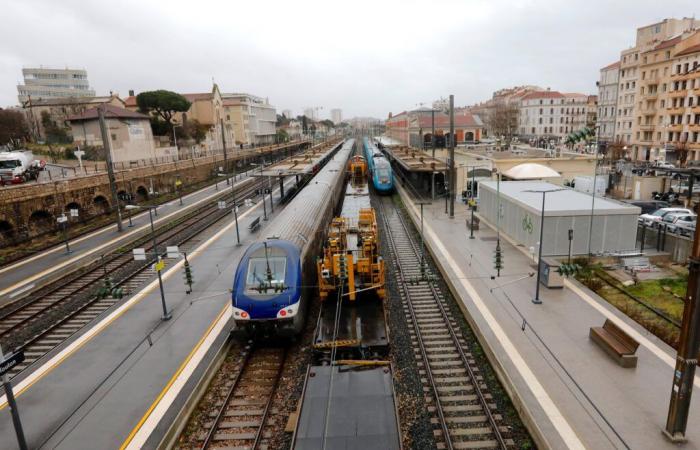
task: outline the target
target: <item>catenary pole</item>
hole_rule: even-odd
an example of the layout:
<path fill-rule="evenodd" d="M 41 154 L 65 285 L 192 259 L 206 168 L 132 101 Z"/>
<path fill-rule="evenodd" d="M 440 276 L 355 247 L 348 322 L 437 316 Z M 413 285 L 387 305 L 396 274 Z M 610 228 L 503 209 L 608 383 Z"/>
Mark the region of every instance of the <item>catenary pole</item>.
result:
<path fill-rule="evenodd" d="M 454 124 L 454 94 L 449 96 L 450 120 L 450 173 L 449 180 L 450 200 L 449 217 L 454 219 L 454 210 L 456 182 L 455 171 L 455 147 Z"/>
<path fill-rule="evenodd" d="M 112 160 L 111 142 L 105 119 L 105 107 L 103 103 L 98 109 L 98 115 L 103 145 L 105 152 L 108 177 L 113 205 L 115 205 L 117 214 L 116 219 L 117 229 L 120 233 L 123 229 L 121 213 L 117 192 Z"/>

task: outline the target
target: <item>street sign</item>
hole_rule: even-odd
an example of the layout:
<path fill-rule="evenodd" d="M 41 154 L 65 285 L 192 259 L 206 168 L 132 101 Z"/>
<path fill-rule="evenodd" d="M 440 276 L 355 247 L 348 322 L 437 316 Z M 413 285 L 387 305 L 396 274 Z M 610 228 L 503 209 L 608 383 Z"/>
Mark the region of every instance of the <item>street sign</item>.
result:
<path fill-rule="evenodd" d="M 77 209 L 70 209 L 70 216 L 73 217 L 78 217 L 79 215 L 79 210 Z"/>
<path fill-rule="evenodd" d="M 3 358 L 0 362 L 0 376 L 4 375 L 8 372 L 14 367 L 23 362 L 25 358 L 24 356 L 24 352 L 20 350 L 20 351 L 11 354 Z"/>
<path fill-rule="evenodd" d="M 57 217 L 57 222 L 60 223 L 64 223 L 68 221 L 68 219 L 65 214 L 61 214 L 63 215 Z"/>
<path fill-rule="evenodd" d="M 226 208 L 226 202 L 224 201 L 218 201 L 218 209 L 220 209 L 222 210 Z"/>
<path fill-rule="evenodd" d="M 182 184 L 181 180 L 177 179 L 175 182 L 175 186 L 177 187 L 182 185 Z"/>
<path fill-rule="evenodd" d="M 154 269 L 159 272 L 163 270 L 165 266 L 165 261 L 163 260 L 161 260 L 154 264 Z"/>
<path fill-rule="evenodd" d="M 169 258 L 179 258 L 180 256 L 179 250 L 178 246 L 167 246 L 166 249 L 166 257 Z"/>
<path fill-rule="evenodd" d="M 134 248 L 133 251 L 134 260 L 138 261 L 141 260 L 146 260 L 146 256 L 145 249 L 143 248 Z"/>

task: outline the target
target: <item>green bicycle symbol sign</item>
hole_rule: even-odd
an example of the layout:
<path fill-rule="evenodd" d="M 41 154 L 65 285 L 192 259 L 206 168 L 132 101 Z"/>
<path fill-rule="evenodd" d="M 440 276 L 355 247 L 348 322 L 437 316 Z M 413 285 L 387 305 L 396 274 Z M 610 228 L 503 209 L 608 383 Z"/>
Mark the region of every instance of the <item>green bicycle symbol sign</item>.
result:
<path fill-rule="evenodd" d="M 533 226 L 532 219 L 529 215 L 526 215 L 522 220 L 522 229 L 530 234 L 532 234 L 533 230 Z"/>

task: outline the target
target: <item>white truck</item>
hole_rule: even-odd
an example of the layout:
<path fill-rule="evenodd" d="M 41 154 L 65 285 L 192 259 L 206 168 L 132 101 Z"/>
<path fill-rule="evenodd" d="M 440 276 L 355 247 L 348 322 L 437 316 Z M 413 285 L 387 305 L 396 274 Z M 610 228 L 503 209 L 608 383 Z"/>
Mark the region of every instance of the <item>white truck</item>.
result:
<path fill-rule="evenodd" d="M 35 160 L 31 151 L 25 150 L 15 150 L 17 151 L 0 152 L 0 185 L 11 184 L 19 184 L 31 180 L 37 179 L 41 170 L 45 169 L 45 161 Z"/>

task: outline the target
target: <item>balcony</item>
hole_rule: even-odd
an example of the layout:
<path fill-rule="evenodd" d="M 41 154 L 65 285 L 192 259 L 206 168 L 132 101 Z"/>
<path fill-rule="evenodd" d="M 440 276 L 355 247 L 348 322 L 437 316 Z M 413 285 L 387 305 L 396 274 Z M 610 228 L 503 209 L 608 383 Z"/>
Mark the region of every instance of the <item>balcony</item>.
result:
<path fill-rule="evenodd" d="M 642 114 L 646 116 L 652 116 L 656 114 L 657 112 L 657 108 L 654 106 L 649 106 L 641 111 Z"/>
<path fill-rule="evenodd" d="M 683 97 L 687 96 L 688 92 L 688 90 L 686 89 L 682 89 L 678 90 L 672 91 L 668 95 L 673 98 Z"/>
<path fill-rule="evenodd" d="M 648 93 L 641 95 L 641 98 L 651 100 L 656 100 L 658 97 L 658 90 L 657 92 L 649 93 Z"/>
<path fill-rule="evenodd" d="M 683 107 L 678 107 L 668 106 L 666 109 L 669 114 L 682 114 L 685 112 L 685 108 Z"/>
<path fill-rule="evenodd" d="M 666 129 L 666 131 L 673 132 L 682 132 L 683 127 L 682 124 L 676 124 L 672 125 L 668 125 Z"/>
<path fill-rule="evenodd" d="M 638 127 L 640 131 L 654 131 L 654 125 L 652 124 L 639 124 Z"/>

